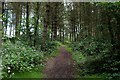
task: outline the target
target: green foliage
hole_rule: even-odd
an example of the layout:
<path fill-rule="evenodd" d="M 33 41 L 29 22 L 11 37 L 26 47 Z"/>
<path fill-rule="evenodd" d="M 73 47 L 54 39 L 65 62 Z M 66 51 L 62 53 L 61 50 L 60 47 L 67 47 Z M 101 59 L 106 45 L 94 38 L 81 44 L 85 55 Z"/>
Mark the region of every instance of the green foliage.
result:
<path fill-rule="evenodd" d="M 11 77 L 14 78 L 43 78 L 44 76 L 43 72 L 42 74 L 43 68 L 43 66 L 39 66 L 39 70 L 31 69 L 33 70 L 21 72 L 15 71 L 13 76 Z"/>
<path fill-rule="evenodd" d="M 117 56 L 115 60 L 115 58 L 112 58 L 116 56 L 113 55 L 105 54 L 101 54 L 97 56 L 93 56 L 90 58 L 88 58 L 87 62 L 86 60 L 86 65 L 89 72 L 87 73 L 104 73 L 104 72 L 112 74 L 117 73 L 119 72 L 120 68 L 119 69 L 120 63 L 119 59 L 118 61 L 117 58 Z"/>
<path fill-rule="evenodd" d="M 74 42 L 70 45 L 68 46 L 72 47 L 72 50 L 75 51 L 79 51 L 87 55 L 96 55 L 102 53 L 106 53 L 110 51 L 111 50 L 111 46 L 112 46 L 109 40 L 102 39 L 90 38 L 86 38 L 84 39 L 80 42 Z"/>
<path fill-rule="evenodd" d="M 29 72 L 15 72 L 15 75 L 11 78 L 42 78 L 43 76 L 43 74 L 38 71 L 33 71 Z"/>
<path fill-rule="evenodd" d="M 81 64 L 82 61 L 83 63 L 86 59 L 85 55 L 79 52 L 74 52 L 72 55 L 74 60 L 78 63 L 76 64 Z"/>
<path fill-rule="evenodd" d="M 110 41 L 102 39 L 90 39 L 92 40 L 86 39 L 88 40 L 83 40 L 86 42 L 84 44 L 88 46 L 85 46 L 84 51 L 91 55 L 97 55 L 102 53 L 105 54 L 103 53 L 108 53 L 110 50 L 112 45 L 111 45 Z"/>
<path fill-rule="evenodd" d="M 64 5 L 64 3 L 32 3 L 24 4 L 24 5 L 16 3 L 4 3 L 4 8 L 7 9 L 3 14 L 3 15 L 4 16 L 0 15 L 0 18 L 3 17 L 4 35 L 3 42 L 2 52 L 1 57 L 2 55 L 4 76 L 8 76 L 12 75 L 14 71 L 24 72 L 25 71 L 30 71 L 35 67 L 42 65 L 43 59 L 44 56 L 44 60 L 49 57 L 52 57 L 57 56 L 58 50 L 60 46 L 64 46 L 71 54 L 72 52 L 73 58 L 77 64 L 81 74 L 88 75 L 90 75 L 90 78 L 95 78 L 98 76 L 93 74 L 101 74 L 101 76 L 106 75 L 104 76 L 109 78 L 114 77 L 119 77 L 120 73 L 120 58 L 119 52 L 120 46 L 120 2 L 96 2 L 94 3 L 66 3 L 66 5 Z M 13 36 L 15 35 L 15 37 L 12 37 L 6 36 L 9 32 L 9 35 Z M 8 9 L 14 8 L 13 11 Z M 27 8 L 25 9 L 21 7 L 25 7 Z M 28 11 L 27 7 L 30 7 Z M 25 11 L 27 11 L 27 14 L 25 14 Z M 39 52 L 35 50 L 39 50 L 41 52 Z M 16 26 L 14 30 L 14 28 L 15 24 Z M 15 34 L 13 35 L 13 34 L 15 30 Z M 21 40 L 21 43 L 20 41 L 16 40 Z M 30 76 L 34 76 L 33 74 Z M 62 43 L 63 41 L 64 45 Z M 50 14 L 53 13 L 52 15 Z M 12 16 L 10 15 L 13 14 Z M 13 15 L 16 14 L 18 15 Z M 7 41 L 9 40 L 10 42 Z M 42 54 L 45 53 L 44 55 Z M 36 74 L 38 73 L 33 73 Z"/>
<path fill-rule="evenodd" d="M 96 80 L 99 78 L 101 78 L 98 80 L 104 80 L 103 77 L 97 74 L 93 75 L 88 75 L 84 76 L 84 78 L 88 78 L 88 79 L 89 80 L 89 78 L 90 78 L 94 79 L 93 78 Z"/>
<path fill-rule="evenodd" d="M 98 75 L 101 76 L 104 78 L 106 78 L 106 80 L 118 80 L 120 76 L 120 73 L 105 73 L 107 72 L 100 74 Z"/>
<path fill-rule="evenodd" d="M 79 72 L 83 74 L 83 75 L 92 74 L 104 74 L 102 73 L 110 74 L 105 76 L 106 78 L 113 77 L 118 77 L 119 75 L 119 69 L 120 71 L 119 65 L 120 67 L 119 55 L 115 53 L 114 54 L 112 50 L 113 48 L 113 44 L 111 44 L 111 41 L 107 39 L 103 38 L 105 37 L 98 38 L 100 37 L 93 38 L 95 37 L 88 37 L 82 40 L 80 41 L 82 42 L 75 42 L 68 44 L 66 44 L 70 47 L 72 47 L 73 52 L 74 50 L 73 56 L 75 61 L 76 60 L 77 63 L 79 68 L 77 69 L 81 71 Z"/>
<path fill-rule="evenodd" d="M 120 67 L 120 62 L 118 57 L 120 56 L 116 53 L 113 53 L 112 49 L 113 45 L 111 44 L 109 40 L 101 39 L 96 39 L 90 43 L 91 47 L 89 46 L 84 46 L 87 47 L 88 47 L 89 50 L 87 52 L 85 49 L 86 53 L 89 53 L 93 51 L 94 53 L 94 54 L 90 56 L 90 54 L 86 59 L 86 61 L 85 66 L 88 74 L 92 74 L 101 73 L 99 74 L 105 73 L 110 74 L 112 75 L 108 75 L 105 77 L 109 78 L 107 77 L 118 77 L 119 72 L 118 74 L 119 70 L 120 71 L 119 65 Z M 95 45 L 91 45 L 92 43 L 95 43 Z M 114 75 L 115 74 L 117 75 Z"/>
<path fill-rule="evenodd" d="M 48 55 L 52 53 L 52 52 L 57 50 L 62 44 L 61 42 L 55 41 L 50 41 L 46 42 L 45 46 L 46 46 L 44 50 L 46 52 L 47 52 Z"/>
<path fill-rule="evenodd" d="M 43 56 L 44 56 L 42 52 L 39 52 L 37 51 L 33 48 L 31 48 L 25 45 L 18 41 L 19 42 L 17 42 L 14 44 L 13 44 L 10 42 L 3 43 L 2 50 L 2 60 L 3 70 L 5 74 L 5 76 L 4 74 L 5 78 L 7 76 L 6 74 L 9 74 L 9 76 L 13 73 L 11 72 L 18 71 L 27 71 L 25 70 L 29 71 L 33 68 L 38 65 L 42 65 Z"/>

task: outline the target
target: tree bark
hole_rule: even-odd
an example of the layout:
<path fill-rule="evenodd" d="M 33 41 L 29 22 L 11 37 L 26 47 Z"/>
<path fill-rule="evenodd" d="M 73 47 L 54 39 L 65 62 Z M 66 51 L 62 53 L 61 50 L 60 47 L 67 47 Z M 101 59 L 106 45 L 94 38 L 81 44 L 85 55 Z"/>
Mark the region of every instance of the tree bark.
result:
<path fill-rule="evenodd" d="M 0 2 L 0 51 L 1 52 L 2 40 L 2 32 L 3 34 L 2 26 L 3 28 L 2 23 L 2 17 L 3 13 L 2 15 L 3 11 L 3 7 L 4 9 L 3 4 L 5 3 Z M 2 72 L 1 74 L 2 70 L 2 56 L 1 56 L 0 57 L 0 79 L 2 79 Z M 0 55 L 2 54 L 0 53 Z"/>
<path fill-rule="evenodd" d="M 47 39 L 46 41 L 47 37 L 48 26 L 49 14 L 49 3 L 46 3 L 45 8 L 46 8 L 45 12 L 44 23 L 43 22 L 44 25 L 42 37 L 42 44 L 41 49 L 44 50 L 45 50 L 46 45 L 45 47 L 46 43 Z"/>
<path fill-rule="evenodd" d="M 37 44 L 38 36 L 38 31 L 39 21 L 38 23 L 39 19 L 39 14 L 38 16 L 39 12 L 39 3 L 37 1 L 37 6 L 35 10 L 35 16 L 36 14 L 35 19 L 35 23 L 34 36 L 34 47 L 38 47 L 35 45 Z"/>
<path fill-rule="evenodd" d="M 26 6 L 26 35 L 27 37 L 26 38 L 28 42 L 29 45 L 30 43 L 30 36 L 31 38 L 30 34 L 29 21 L 29 3 L 27 1 Z"/>

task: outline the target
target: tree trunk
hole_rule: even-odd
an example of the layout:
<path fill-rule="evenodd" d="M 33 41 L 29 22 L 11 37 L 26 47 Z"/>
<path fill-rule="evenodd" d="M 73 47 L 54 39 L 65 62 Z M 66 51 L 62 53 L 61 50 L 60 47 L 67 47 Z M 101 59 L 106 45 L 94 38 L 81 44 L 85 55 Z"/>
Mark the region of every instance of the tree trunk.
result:
<path fill-rule="evenodd" d="M 3 8 L 4 3 L 0 2 L 0 20 L 1 18 L 0 23 L 0 51 L 1 53 L 2 40 L 2 36 L 3 31 L 2 28 L 3 30 L 2 26 L 3 28 L 2 23 L 2 16 L 3 14 L 2 15 L 3 11 L 4 6 Z M 0 56 L 0 79 L 2 79 L 2 72 L 1 74 L 2 70 L 2 56 Z M 0 55 L 1 55 L 1 54 L 0 53 Z"/>
<path fill-rule="evenodd" d="M 46 45 L 45 47 L 46 44 L 47 34 L 48 29 L 47 31 L 48 26 L 49 14 L 49 3 L 46 3 L 45 8 L 46 8 L 44 21 L 44 25 L 42 37 L 42 44 L 41 49 L 44 50 L 45 50 Z"/>
<path fill-rule="evenodd" d="M 26 6 L 26 35 L 27 37 L 26 38 L 29 45 L 30 43 L 30 35 L 29 22 L 29 3 L 27 1 Z"/>
<path fill-rule="evenodd" d="M 2 45 L 2 21 L 0 21 L 0 48 Z M 3 5 L 1 1 L 0 3 L 0 20 L 2 18 L 2 14 L 3 6 L 1 5 Z M 0 75 L 1 77 L 1 73 Z"/>
<path fill-rule="evenodd" d="M 39 3 L 37 1 L 37 6 L 35 10 L 35 16 L 36 14 L 35 18 L 36 16 L 35 20 L 35 24 L 34 35 L 34 46 L 36 47 L 37 42 L 38 38 L 38 31 L 39 21 L 38 23 L 39 19 L 39 14 L 38 16 L 39 12 Z"/>

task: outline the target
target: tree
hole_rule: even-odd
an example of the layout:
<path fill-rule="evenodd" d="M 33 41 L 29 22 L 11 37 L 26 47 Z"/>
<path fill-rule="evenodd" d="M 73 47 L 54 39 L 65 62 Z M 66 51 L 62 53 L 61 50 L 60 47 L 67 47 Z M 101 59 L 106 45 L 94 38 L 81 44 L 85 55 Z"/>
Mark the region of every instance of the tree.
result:
<path fill-rule="evenodd" d="M 4 3 L 0 2 L 0 52 L 1 52 L 2 40 L 2 39 L 3 27 L 2 29 L 3 25 L 2 27 L 2 20 L 1 22 L 2 18 L 2 15 L 3 11 L 2 11 L 4 7 L 3 8 L 3 4 Z M 1 61 L 2 57 L 0 57 L 0 65 L 2 65 L 2 59 Z M 0 73 L 0 80 L 2 77 L 2 73 Z M 2 71 L 2 68 L 0 68 L 0 71 Z"/>
<path fill-rule="evenodd" d="M 38 33 L 39 21 L 39 14 L 38 16 L 39 12 L 39 6 L 40 4 L 38 2 L 34 5 L 36 6 L 35 11 L 35 21 L 34 34 L 34 45 L 36 48 L 38 37 Z"/>
<path fill-rule="evenodd" d="M 49 14 L 49 4 L 51 4 L 47 2 L 46 4 L 45 2 L 45 12 L 43 22 L 44 26 L 43 29 L 42 40 L 42 44 L 41 49 L 44 50 L 45 48 L 46 42 L 47 40 L 45 39 L 47 39 L 48 27 Z"/>

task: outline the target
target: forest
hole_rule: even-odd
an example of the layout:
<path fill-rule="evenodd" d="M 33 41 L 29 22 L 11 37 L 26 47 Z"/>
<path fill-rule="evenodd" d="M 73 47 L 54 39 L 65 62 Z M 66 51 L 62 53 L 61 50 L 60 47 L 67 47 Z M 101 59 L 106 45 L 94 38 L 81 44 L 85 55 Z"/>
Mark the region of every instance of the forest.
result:
<path fill-rule="evenodd" d="M 46 75 L 47 74 L 52 77 L 51 74 L 54 74 L 49 72 L 50 67 L 52 67 L 51 70 L 54 71 L 56 70 L 55 74 L 65 74 L 65 71 L 61 71 L 63 69 L 67 70 L 69 68 L 71 70 L 67 73 L 67 77 L 71 75 L 73 71 L 73 67 L 71 67 L 72 64 L 75 63 L 75 69 L 74 74 L 71 78 L 80 78 L 80 80 L 85 79 L 90 80 L 88 79 L 93 79 L 97 80 L 98 78 L 101 80 L 106 80 L 111 79 L 118 80 L 120 77 L 120 21 L 120 2 L 1 2 L 0 8 L 2 12 L 0 15 L 0 26 L 2 26 L 0 30 L 0 43 L 1 43 L 0 56 L 2 64 L 0 64 L 0 74 L 2 78 L 36 78 L 47 78 Z M 56 61 L 57 62 L 56 66 L 52 64 Z M 48 70 L 48 72 L 46 73 L 42 70 Z M 70 66 L 67 63 L 71 60 Z M 64 53 L 62 57 L 60 53 Z"/>

